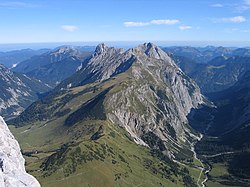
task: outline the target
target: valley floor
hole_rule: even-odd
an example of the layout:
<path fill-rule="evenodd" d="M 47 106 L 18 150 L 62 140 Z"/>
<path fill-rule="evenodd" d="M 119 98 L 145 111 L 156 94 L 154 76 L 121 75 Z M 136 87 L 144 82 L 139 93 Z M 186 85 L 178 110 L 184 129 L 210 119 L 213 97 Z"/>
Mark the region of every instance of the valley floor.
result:
<path fill-rule="evenodd" d="M 239 176 L 241 175 L 238 176 L 233 172 L 232 167 L 236 169 L 241 168 L 240 164 L 239 159 L 242 159 L 242 155 L 245 154 L 249 155 L 248 151 L 237 150 L 235 151 L 228 151 L 216 152 L 214 155 L 212 152 L 208 147 L 213 145 L 209 145 L 211 140 L 215 138 L 211 137 L 207 137 L 205 136 L 201 141 L 197 143 L 196 148 L 197 153 L 199 158 L 203 161 L 204 164 L 206 169 L 205 172 L 207 179 L 204 184 L 209 187 L 217 187 L 232 186 L 236 187 L 249 186 L 250 180 L 246 178 Z M 235 162 L 239 163 L 235 166 L 231 166 Z M 245 165 L 247 168 L 248 163 L 246 160 Z M 213 150 L 216 150 L 215 146 Z"/>

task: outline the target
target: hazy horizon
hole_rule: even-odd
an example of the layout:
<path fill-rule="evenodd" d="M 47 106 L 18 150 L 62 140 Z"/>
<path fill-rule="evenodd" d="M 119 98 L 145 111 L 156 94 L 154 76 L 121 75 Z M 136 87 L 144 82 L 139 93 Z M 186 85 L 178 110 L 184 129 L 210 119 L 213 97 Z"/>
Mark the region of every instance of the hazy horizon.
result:
<path fill-rule="evenodd" d="M 218 46 L 237 48 L 249 48 L 250 46 L 249 42 L 226 41 L 102 41 L 84 42 L 78 41 L 80 42 L 46 42 L 36 43 L 38 42 L 30 43 L 0 43 L 0 51 L 4 52 L 9 51 L 25 49 L 32 49 L 36 50 L 39 49 L 48 48 L 50 49 L 65 45 L 80 46 L 95 46 L 99 44 L 100 43 L 104 43 L 108 45 L 109 46 L 114 47 L 129 48 L 146 42 L 151 42 L 159 46 L 165 47 L 180 46 L 202 47 L 211 46 L 220 47 Z"/>

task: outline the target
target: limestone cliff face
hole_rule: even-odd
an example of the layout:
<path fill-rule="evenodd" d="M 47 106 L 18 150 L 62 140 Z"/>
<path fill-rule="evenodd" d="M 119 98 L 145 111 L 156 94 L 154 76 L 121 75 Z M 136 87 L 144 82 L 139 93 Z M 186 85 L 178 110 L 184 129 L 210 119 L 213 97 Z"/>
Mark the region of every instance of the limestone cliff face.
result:
<path fill-rule="evenodd" d="M 148 136 L 153 134 L 157 137 L 162 140 L 165 147 L 160 149 L 171 157 L 182 149 L 187 149 L 195 136 L 190 130 L 186 116 L 190 112 L 191 108 L 196 108 L 205 101 L 196 83 L 183 73 L 169 56 L 158 47 L 150 43 L 146 43 L 130 50 L 127 52 L 131 54 L 136 58 L 128 71 L 129 80 L 122 90 L 117 92 L 107 99 L 106 103 L 109 119 L 115 123 L 117 123 L 126 129 L 134 139 L 135 142 L 146 146 L 150 146 L 149 139 L 156 139 Z M 156 148 L 159 148 L 159 145 L 152 145 Z"/>
<path fill-rule="evenodd" d="M 40 185 L 38 181 L 32 176 L 27 173 L 26 173 L 24 165 L 25 161 L 23 157 L 22 156 L 18 142 L 16 141 L 14 137 L 9 130 L 7 126 L 2 117 L 0 117 L 0 186 L 3 187 L 40 187 Z"/>

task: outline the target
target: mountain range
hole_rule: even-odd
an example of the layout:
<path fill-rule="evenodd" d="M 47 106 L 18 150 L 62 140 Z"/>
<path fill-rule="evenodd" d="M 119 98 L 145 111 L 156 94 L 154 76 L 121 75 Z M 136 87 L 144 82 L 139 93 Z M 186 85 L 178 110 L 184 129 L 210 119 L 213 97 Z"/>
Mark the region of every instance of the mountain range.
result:
<path fill-rule="evenodd" d="M 227 89 L 235 84 L 246 71 L 250 70 L 250 56 L 238 56 L 226 57 L 224 56 L 216 57 L 206 64 L 198 63 L 191 59 L 187 57 L 181 56 L 173 56 L 173 57 L 180 68 L 197 83 L 202 91 L 202 93 L 206 95 L 210 93 L 215 92 L 221 91 Z"/>
<path fill-rule="evenodd" d="M 17 64 L 30 58 L 33 56 L 38 55 L 40 55 L 49 51 L 49 49 L 31 50 L 33 49 L 23 49 L 21 50 L 17 50 L 4 52 L 0 52 L 0 64 L 2 64 L 8 68 L 12 68 L 16 66 Z"/>
<path fill-rule="evenodd" d="M 5 91 L 0 97 L 3 104 L 1 113 L 7 120 L 10 129 L 20 143 L 26 162 L 26 171 L 38 179 L 42 186 L 77 186 L 201 186 L 248 186 L 250 177 L 250 167 L 248 163 L 250 142 L 248 137 L 250 117 L 249 96 L 250 81 L 249 48 L 230 48 L 209 46 L 204 48 L 184 47 L 175 47 L 161 48 L 151 43 L 145 43 L 127 50 L 119 48 L 109 47 L 102 43 L 97 46 L 93 51 L 83 47 L 62 46 L 19 63 L 16 67 L 10 70 L 1 65 L 1 89 Z M 17 103 L 7 105 L 13 98 Z"/>
<path fill-rule="evenodd" d="M 83 62 L 91 56 L 92 52 L 86 51 L 82 51 L 82 48 L 76 47 L 67 46 L 63 46 L 53 50 L 45 53 L 41 55 L 37 55 L 32 57 L 31 58 L 19 63 L 17 66 L 12 69 L 13 71 L 26 74 L 28 76 L 40 80 L 45 83 L 53 87 L 60 83 L 60 82 L 73 74 L 82 66 L 84 66 L 85 62 Z"/>
<path fill-rule="evenodd" d="M 175 55 L 176 56 L 181 56 L 189 58 L 191 60 L 195 61 L 195 62 L 204 64 L 208 63 L 212 60 L 217 57 L 228 57 L 237 56 L 246 57 L 250 57 L 250 49 L 248 48 L 239 48 L 221 47 L 223 46 L 217 47 L 212 46 L 202 47 L 180 46 L 176 46 L 178 47 L 163 47 L 163 49 L 165 52 L 169 52 Z"/>

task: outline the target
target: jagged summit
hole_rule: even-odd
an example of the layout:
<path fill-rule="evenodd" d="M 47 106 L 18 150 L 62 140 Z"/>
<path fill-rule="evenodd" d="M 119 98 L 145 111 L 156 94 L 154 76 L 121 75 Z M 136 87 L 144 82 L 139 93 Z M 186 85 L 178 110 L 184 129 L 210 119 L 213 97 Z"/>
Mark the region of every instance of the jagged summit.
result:
<path fill-rule="evenodd" d="M 150 42 L 146 43 L 145 43 L 138 46 L 137 48 L 143 51 L 145 51 L 145 53 L 147 53 L 151 50 L 158 50 L 158 46 L 157 46 L 154 44 Z"/>
<path fill-rule="evenodd" d="M 101 43 L 98 45 L 97 46 L 95 50 L 95 53 L 98 54 L 100 54 L 107 50 L 109 48 L 105 43 Z"/>
<path fill-rule="evenodd" d="M 168 61 L 170 64 L 175 66 L 175 65 L 172 61 L 171 57 L 161 49 L 161 48 L 154 44 L 150 42 L 149 43 L 145 43 L 138 46 L 132 49 L 131 50 L 133 54 L 134 52 L 136 56 L 140 56 L 139 52 L 140 53 L 147 56 L 147 57 L 156 59 L 166 61 Z"/>
<path fill-rule="evenodd" d="M 70 86 L 73 87 L 96 81 L 101 81 L 106 80 L 120 73 L 127 71 L 132 66 L 136 63 L 137 65 L 148 66 L 154 66 L 158 68 L 164 64 L 175 69 L 179 69 L 171 57 L 160 48 L 152 43 L 145 43 L 134 48 L 131 48 L 126 51 L 121 48 L 108 47 L 104 43 L 100 43 L 96 48 L 95 52 L 86 64 L 86 67 L 82 68 L 79 72 L 72 77 L 64 81 L 60 84 L 58 88 L 61 89 L 68 88 L 68 85 L 72 85 Z"/>
<path fill-rule="evenodd" d="M 110 50 L 114 51 L 118 51 L 122 53 L 126 53 L 128 55 L 134 54 L 136 56 L 141 55 L 138 53 L 143 53 L 149 57 L 156 58 L 156 59 L 169 60 L 170 58 L 167 53 L 164 52 L 161 48 L 154 44 L 150 42 L 149 43 L 145 43 L 138 46 L 134 48 L 129 49 L 126 51 L 122 49 L 117 49 L 113 47 L 108 47 L 105 43 L 101 43 L 98 45 L 97 46 L 95 50 L 95 56 L 98 55 L 99 55 L 105 52 L 109 52 Z"/>
<path fill-rule="evenodd" d="M 93 57 L 103 54 L 110 54 L 108 55 L 112 54 L 111 55 L 115 53 L 123 53 L 124 51 L 124 49 L 120 48 L 116 48 L 107 46 L 105 43 L 101 43 L 97 45 L 94 53 Z"/>

